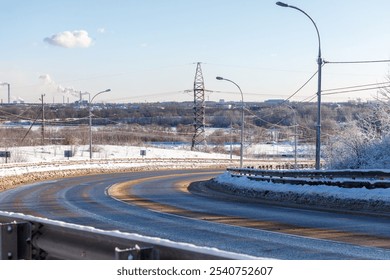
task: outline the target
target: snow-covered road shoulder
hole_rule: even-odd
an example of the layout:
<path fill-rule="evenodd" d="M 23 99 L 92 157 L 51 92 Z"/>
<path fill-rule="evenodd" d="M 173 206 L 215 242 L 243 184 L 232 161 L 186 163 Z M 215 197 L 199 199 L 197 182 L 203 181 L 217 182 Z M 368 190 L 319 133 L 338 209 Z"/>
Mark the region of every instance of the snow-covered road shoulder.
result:
<path fill-rule="evenodd" d="M 0 169 L 0 192 L 24 184 L 67 177 L 82 176 L 97 174 L 120 173 L 128 172 L 151 171 L 173 169 L 205 169 L 209 168 L 218 169 L 223 169 L 227 167 L 227 163 L 223 161 L 210 159 L 155 159 L 153 160 L 144 160 L 108 161 L 99 160 L 79 162 L 71 164 L 66 162 L 59 163 L 37 164 L 26 166 L 18 166 Z"/>
<path fill-rule="evenodd" d="M 390 213 L 390 189 L 343 188 L 332 186 L 320 186 L 298 185 L 280 184 L 251 180 L 244 176 L 240 177 L 231 176 L 228 171 L 213 180 L 214 186 L 218 190 L 237 195 L 254 198 L 277 202 L 292 203 L 312 207 L 328 208 L 344 210 L 355 210 L 362 211 Z"/>

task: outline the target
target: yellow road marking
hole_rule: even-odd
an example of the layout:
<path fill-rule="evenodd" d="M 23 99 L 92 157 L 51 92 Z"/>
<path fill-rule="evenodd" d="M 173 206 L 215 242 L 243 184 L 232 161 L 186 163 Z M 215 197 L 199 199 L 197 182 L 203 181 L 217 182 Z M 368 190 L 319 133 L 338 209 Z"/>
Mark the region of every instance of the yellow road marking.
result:
<path fill-rule="evenodd" d="M 140 179 L 116 184 L 109 188 L 108 194 L 113 197 L 124 202 L 141 207 L 160 212 L 212 222 L 230 225 L 277 232 L 302 236 L 321 239 L 325 239 L 349 243 L 364 246 L 370 246 L 390 249 L 390 239 L 385 237 L 380 237 L 356 233 L 329 229 L 325 229 L 304 227 L 282 223 L 271 221 L 264 221 L 239 217 L 224 215 L 206 213 L 199 211 L 193 211 L 166 204 L 156 202 L 131 194 L 132 186 L 148 181 L 165 178 L 181 176 L 186 176 L 187 174 L 177 174 L 173 175 L 167 175 Z M 175 186 L 179 191 L 188 192 L 187 187 L 191 181 L 186 180 L 175 183 Z M 199 173 L 203 175 L 204 173 Z"/>

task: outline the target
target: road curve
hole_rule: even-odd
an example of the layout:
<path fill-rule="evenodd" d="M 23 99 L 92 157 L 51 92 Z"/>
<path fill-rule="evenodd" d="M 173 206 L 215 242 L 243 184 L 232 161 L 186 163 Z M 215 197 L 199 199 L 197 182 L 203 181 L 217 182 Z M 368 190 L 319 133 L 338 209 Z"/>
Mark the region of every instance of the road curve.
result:
<path fill-rule="evenodd" d="M 28 185 L 0 193 L 0 210 L 16 212 L 109 230 L 118 230 L 183 242 L 261 257 L 283 259 L 390 259 L 390 228 L 389 217 L 378 217 L 374 216 L 283 207 L 269 204 L 195 195 L 187 191 L 188 182 L 214 177 L 219 171 L 184 170 L 186 171 L 162 171 L 96 175 L 81 177 L 67 178 Z"/>

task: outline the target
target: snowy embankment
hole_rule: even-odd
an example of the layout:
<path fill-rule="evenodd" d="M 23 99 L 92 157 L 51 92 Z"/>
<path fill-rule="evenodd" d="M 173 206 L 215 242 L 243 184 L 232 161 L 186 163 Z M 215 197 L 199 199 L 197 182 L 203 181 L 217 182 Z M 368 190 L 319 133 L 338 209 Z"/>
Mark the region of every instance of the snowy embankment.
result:
<path fill-rule="evenodd" d="M 229 155 L 198 152 L 178 149 L 145 148 L 141 147 L 119 146 L 96 146 L 96 151 L 94 151 L 92 160 L 89 159 L 89 152 L 87 146 L 70 147 L 68 146 L 40 146 L 36 147 L 19 147 L 9 149 L 11 156 L 7 163 L 3 162 L 0 166 L 0 191 L 22 184 L 43 180 L 73 176 L 79 176 L 100 173 L 126 172 L 133 171 L 150 171 L 162 169 L 218 168 L 224 168 L 233 164 L 229 159 Z M 72 150 L 74 156 L 68 159 L 64 157 L 64 150 Z"/>
<path fill-rule="evenodd" d="M 345 188 L 330 186 L 323 186 L 295 185 L 272 183 L 264 181 L 259 181 L 251 180 L 244 176 L 239 177 L 231 176 L 229 172 L 224 173 L 213 180 L 216 184 L 212 187 L 222 191 L 227 192 L 232 194 L 261 199 L 269 201 L 284 202 L 293 203 L 311 207 L 328 208 L 344 210 L 351 210 L 385 212 L 390 213 L 390 189 Z"/>

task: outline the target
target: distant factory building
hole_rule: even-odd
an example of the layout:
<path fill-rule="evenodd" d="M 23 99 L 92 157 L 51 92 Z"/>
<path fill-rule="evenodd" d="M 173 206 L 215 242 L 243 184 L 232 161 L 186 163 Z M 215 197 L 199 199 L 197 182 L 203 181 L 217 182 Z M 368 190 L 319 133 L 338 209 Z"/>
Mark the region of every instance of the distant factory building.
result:
<path fill-rule="evenodd" d="M 283 99 L 268 99 L 270 100 L 265 100 L 264 103 L 270 105 L 279 105 L 283 103 L 287 103 L 290 101 Z"/>

